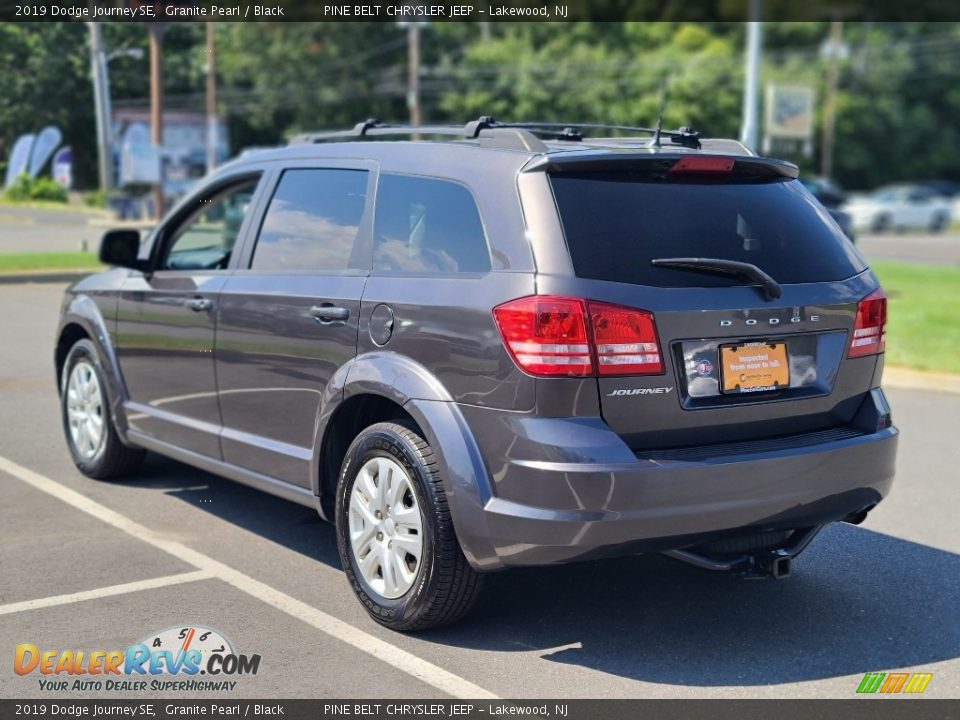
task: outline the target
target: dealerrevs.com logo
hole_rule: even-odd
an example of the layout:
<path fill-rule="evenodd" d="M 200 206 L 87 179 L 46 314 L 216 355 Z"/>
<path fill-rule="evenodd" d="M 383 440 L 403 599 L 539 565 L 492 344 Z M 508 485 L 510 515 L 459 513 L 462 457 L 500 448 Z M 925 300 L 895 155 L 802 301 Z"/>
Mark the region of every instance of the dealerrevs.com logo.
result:
<path fill-rule="evenodd" d="M 127 692 L 160 691 L 227 691 L 236 689 L 237 681 L 227 678 L 258 674 L 261 658 L 259 654 L 246 655 L 235 652 L 231 643 L 218 631 L 198 626 L 169 627 L 121 650 L 61 650 L 41 649 L 33 643 L 17 644 L 14 654 L 14 672 L 21 676 L 38 675 L 39 690 L 55 692 L 88 691 Z"/>
<path fill-rule="evenodd" d="M 922 694 L 933 677 L 933 673 L 896 673 L 872 672 L 865 675 L 856 689 L 857 694 L 880 694 L 884 695 L 897 694 Z"/>

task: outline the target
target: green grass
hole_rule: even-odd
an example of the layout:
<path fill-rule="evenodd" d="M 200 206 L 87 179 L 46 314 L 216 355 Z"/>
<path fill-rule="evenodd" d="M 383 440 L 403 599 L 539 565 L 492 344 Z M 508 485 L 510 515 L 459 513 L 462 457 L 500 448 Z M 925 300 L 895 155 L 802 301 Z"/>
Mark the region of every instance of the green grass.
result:
<path fill-rule="evenodd" d="M 72 270 L 83 270 L 88 269 L 95 271 L 103 268 L 94 253 L 78 252 L 8 253 L 0 254 L 0 274 Z"/>
<path fill-rule="evenodd" d="M 94 204 L 100 201 L 94 197 L 91 202 L 60 202 L 44 200 L 25 200 L 21 201 L 11 199 L 0 191 L 0 207 L 5 207 L 71 213 L 77 213 L 95 215 L 103 214 L 105 212 L 102 205 Z"/>
<path fill-rule="evenodd" d="M 871 264 L 889 297 L 886 354 L 886 364 L 921 370 L 960 373 L 960 277 L 960 267 L 942 266 L 930 266 L 884 262 Z"/>

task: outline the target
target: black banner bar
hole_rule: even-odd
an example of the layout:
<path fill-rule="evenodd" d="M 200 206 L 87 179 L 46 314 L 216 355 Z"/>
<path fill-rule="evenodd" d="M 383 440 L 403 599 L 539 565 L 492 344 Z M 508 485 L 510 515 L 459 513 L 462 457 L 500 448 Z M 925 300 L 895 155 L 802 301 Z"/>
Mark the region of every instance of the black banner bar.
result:
<path fill-rule="evenodd" d="M 436 700 L 267 700 L 245 699 L 76 700 L 66 699 L 0 700 L 0 719 L 9 720 L 22 718 L 72 720 L 76 719 L 131 718 L 146 720 L 181 720 L 185 718 L 283 718 L 287 720 L 408 720 L 431 719 L 478 720 L 524 718 L 569 720 L 772 720 L 960 720 L 960 700 L 909 699 L 871 696 L 844 700 L 475 700 L 450 701 Z"/>
<path fill-rule="evenodd" d="M 126 22 L 190 22 L 203 21 L 254 22 L 484 22 L 669 21 L 736 22 L 749 20 L 749 0 L 714 0 L 710 2 L 670 2 L 662 0 L 399 0 L 392 1 L 290 0 L 118 0 L 0 0 L 0 21 L 36 22 L 81 21 Z M 816 20 L 883 21 L 960 21 L 960 4 L 955 0 L 917 0 L 907 3 L 902 0 L 762 0 L 762 19 L 769 21 Z"/>

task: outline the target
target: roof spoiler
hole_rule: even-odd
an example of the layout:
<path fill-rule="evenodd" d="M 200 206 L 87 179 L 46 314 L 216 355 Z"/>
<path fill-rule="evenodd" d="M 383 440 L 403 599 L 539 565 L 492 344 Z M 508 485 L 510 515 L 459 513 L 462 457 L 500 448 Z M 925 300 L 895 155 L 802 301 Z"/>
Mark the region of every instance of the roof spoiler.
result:
<path fill-rule="evenodd" d="M 690 157 L 728 159 L 733 163 L 728 174 L 759 180 L 780 177 L 795 179 L 799 174 L 798 165 L 773 158 L 704 152 L 693 155 L 689 152 L 662 150 L 654 152 L 641 150 L 635 152 L 593 153 L 582 152 L 574 153 L 559 152 L 534 157 L 523 167 L 522 172 L 623 172 L 634 170 L 648 174 L 653 178 L 659 176 L 665 177 L 681 159 Z"/>

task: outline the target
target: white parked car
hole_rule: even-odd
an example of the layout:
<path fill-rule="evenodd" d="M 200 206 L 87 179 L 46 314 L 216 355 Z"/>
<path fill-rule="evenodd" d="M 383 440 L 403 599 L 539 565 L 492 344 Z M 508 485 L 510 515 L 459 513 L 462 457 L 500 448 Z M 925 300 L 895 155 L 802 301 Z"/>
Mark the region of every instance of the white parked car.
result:
<path fill-rule="evenodd" d="M 868 195 L 852 195 L 843 209 L 850 214 L 856 229 L 877 232 L 915 228 L 925 229 L 934 232 L 940 232 L 948 226 L 951 220 L 951 202 L 930 188 L 919 185 L 895 185 L 881 188 Z"/>

